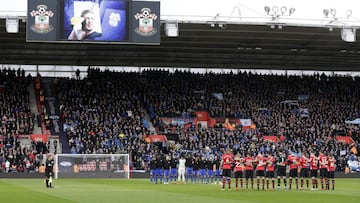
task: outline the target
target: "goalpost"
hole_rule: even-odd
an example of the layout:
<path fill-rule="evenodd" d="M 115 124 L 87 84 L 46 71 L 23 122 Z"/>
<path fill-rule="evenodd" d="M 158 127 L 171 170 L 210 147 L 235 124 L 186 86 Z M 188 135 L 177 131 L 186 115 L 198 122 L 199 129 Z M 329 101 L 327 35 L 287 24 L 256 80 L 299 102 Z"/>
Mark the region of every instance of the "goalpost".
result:
<path fill-rule="evenodd" d="M 57 154 L 55 158 L 55 178 L 123 178 L 128 179 L 130 178 L 129 161 L 129 154 Z"/>

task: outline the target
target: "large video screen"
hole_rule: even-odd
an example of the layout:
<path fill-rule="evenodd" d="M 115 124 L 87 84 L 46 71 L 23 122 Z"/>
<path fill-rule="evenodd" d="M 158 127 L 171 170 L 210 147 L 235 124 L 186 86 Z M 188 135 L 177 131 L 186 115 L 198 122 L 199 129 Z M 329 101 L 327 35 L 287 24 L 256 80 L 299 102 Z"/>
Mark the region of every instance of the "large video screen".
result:
<path fill-rule="evenodd" d="M 123 43 L 160 44 L 160 1 L 118 0 L 28 0 L 28 7 L 26 36 L 27 41 L 36 42 L 61 42 L 65 43 L 69 42 L 100 43 Z"/>
<path fill-rule="evenodd" d="M 64 0 L 63 7 L 63 34 L 62 39 L 73 40 L 87 40 L 110 41 L 127 41 L 128 39 L 127 33 L 128 27 L 127 17 L 128 1 L 114 0 Z"/>

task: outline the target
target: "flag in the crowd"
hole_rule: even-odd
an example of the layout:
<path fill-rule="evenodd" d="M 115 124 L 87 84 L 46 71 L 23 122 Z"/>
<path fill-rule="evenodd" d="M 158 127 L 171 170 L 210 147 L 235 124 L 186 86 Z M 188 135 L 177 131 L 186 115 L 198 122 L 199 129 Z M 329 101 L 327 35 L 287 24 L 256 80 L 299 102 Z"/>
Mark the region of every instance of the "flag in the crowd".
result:
<path fill-rule="evenodd" d="M 310 116 L 310 114 L 308 108 L 300 108 L 300 117 L 303 118 L 309 118 Z"/>
<path fill-rule="evenodd" d="M 213 96 L 219 100 L 224 100 L 223 93 L 212 93 Z"/>
<path fill-rule="evenodd" d="M 250 119 L 240 119 L 240 122 L 242 126 L 251 126 L 252 124 L 252 120 Z"/>
<path fill-rule="evenodd" d="M 357 118 L 353 120 L 346 120 L 345 123 L 348 124 L 360 124 L 360 118 Z"/>

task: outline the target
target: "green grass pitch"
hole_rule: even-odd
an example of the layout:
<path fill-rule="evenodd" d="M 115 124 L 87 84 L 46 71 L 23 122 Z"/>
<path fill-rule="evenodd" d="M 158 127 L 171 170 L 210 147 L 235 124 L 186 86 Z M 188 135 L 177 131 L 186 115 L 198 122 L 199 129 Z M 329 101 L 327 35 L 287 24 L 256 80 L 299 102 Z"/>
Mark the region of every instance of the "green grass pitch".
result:
<path fill-rule="evenodd" d="M 153 184 L 147 179 L 132 179 L 128 180 L 122 179 L 62 179 L 54 180 L 54 184 L 55 188 L 48 189 L 45 187 L 43 179 L 0 179 L 0 196 L 1 202 L 8 203 L 6 202 L 14 203 L 18 202 L 25 203 L 50 203 L 61 202 L 108 203 L 114 202 L 118 203 L 122 202 L 127 203 L 160 203 L 164 202 L 169 203 L 173 202 L 186 203 L 223 203 L 227 202 L 248 203 L 266 202 L 267 203 L 278 202 L 291 203 L 331 203 L 360 202 L 360 179 L 336 179 L 336 187 L 334 191 L 310 191 L 306 190 L 300 191 L 295 190 L 287 191 L 282 190 L 278 191 L 237 191 L 233 190 L 229 191 L 221 191 L 220 185 L 204 184 L 171 184 L 167 185 Z"/>

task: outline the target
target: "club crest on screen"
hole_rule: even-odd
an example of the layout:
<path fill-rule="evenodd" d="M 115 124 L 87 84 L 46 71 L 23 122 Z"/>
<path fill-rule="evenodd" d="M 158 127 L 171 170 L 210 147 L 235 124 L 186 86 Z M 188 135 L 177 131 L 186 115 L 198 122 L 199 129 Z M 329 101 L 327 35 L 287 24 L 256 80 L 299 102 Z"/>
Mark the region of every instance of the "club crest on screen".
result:
<path fill-rule="evenodd" d="M 50 32 L 55 29 L 54 28 L 51 24 L 50 26 L 50 18 L 53 17 L 54 13 L 50 10 L 49 11 L 47 5 L 37 5 L 37 10 L 32 10 L 30 13 L 31 16 L 35 18 L 35 24 L 31 26 L 31 30 L 36 33 L 41 34 L 45 34 Z"/>
<path fill-rule="evenodd" d="M 138 13 L 134 16 L 137 21 L 138 19 L 139 23 L 139 27 L 135 28 L 135 32 L 140 35 L 143 36 L 151 36 L 157 33 L 157 29 L 153 27 L 153 22 L 157 20 L 157 18 L 156 14 L 152 13 L 150 8 L 142 8 L 140 13 Z"/>

